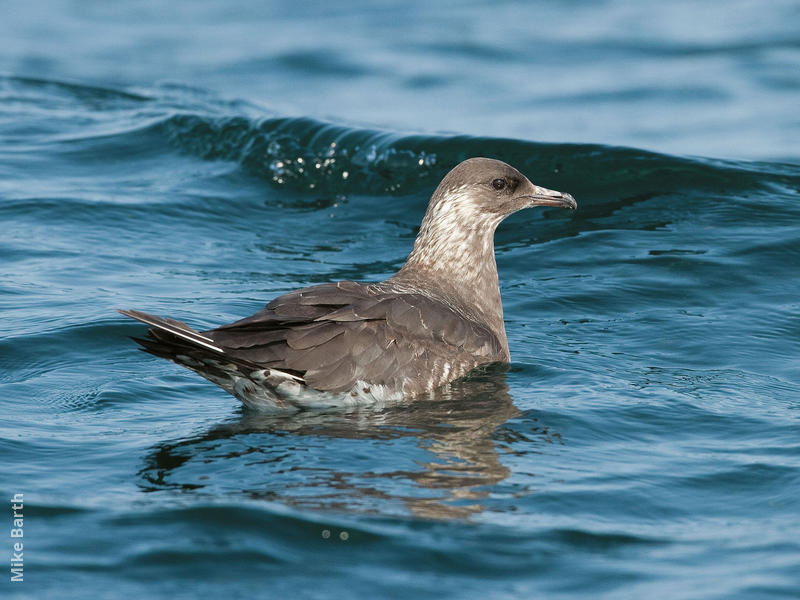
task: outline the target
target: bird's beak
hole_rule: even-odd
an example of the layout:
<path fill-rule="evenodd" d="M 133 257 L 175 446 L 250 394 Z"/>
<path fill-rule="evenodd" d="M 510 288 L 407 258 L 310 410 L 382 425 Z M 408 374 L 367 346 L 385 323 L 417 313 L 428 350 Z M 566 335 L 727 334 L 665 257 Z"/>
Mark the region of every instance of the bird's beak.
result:
<path fill-rule="evenodd" d="M 573 197 L 568 193 L 564 193 L 534 185 L 532 185 L 532 193 L 524 195 L 531 201 L 530 206 L 551 206 L 572 209 L 577 209 L 577 204 Z"/>

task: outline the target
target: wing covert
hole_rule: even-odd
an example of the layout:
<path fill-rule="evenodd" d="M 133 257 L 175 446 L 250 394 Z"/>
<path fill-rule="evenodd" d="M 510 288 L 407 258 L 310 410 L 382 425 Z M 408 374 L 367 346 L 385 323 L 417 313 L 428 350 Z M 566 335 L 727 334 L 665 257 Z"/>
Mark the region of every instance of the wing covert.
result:
<path fill-rule="evenodd" d="M 495 335 L 487 328 L 461 315 L 442 302 L 419 293 L 389 293 L 366 284 L 340 282 L 309 287 L 278 297 L 252 316 L 205 333 L 234 357 L 299 374 L 312 388 L 334 392 L 348 392 L 358 384 L 388 386 L 412 394 L 430 390 L 456 377 L 462 376 L 477 365 L 502 359 L 502 348 Z"/>

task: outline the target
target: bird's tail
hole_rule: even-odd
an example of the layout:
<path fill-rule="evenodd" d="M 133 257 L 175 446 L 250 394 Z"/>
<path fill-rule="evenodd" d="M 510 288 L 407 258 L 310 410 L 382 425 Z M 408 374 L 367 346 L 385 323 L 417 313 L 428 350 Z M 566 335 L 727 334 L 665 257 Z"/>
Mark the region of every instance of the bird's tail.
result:
<path fill-rule="evenodd" d="M 196 331 L 183 322 L 172 319 L 160 317 L 136 310 L 125 310 L 119 309 L 118 312 L 150 326 L 149 333 L 151 339 L 132 338 L 143 346 L 143 350 L 166 359 L 174 360 L 175 352 L 184 349 L 202 350 L 221 356 L 225 356 L 225 350 L 216 344 L 211 338 Z"/>
<path fill-rule="evenodd" d="M 150 327 L 147 338 L 133 338 L 145 352 L 171 361 L 190 369 L 234 395 L 250 407 L 263 410 L 298 408 L 293 402 L 277 391 L 277 386 L 287 382 L 295 386 L 304 384 L 302 377 L 277 369 L 269 368 L 232 356 L 210 337 L 197 331 L 180 321 L 156 316 L 138 310 L 117 310 L 122 314 L 146 324 Z"/>

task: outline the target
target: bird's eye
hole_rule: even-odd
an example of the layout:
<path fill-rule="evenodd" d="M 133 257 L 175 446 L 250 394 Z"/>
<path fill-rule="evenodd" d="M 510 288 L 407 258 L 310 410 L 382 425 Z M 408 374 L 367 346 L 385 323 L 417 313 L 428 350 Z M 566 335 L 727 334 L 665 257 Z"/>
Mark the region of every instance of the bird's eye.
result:
<path fill-rule="evenodd" d="M 504 189 L 507 185 L 506 179 L 498 178 L 492 181 L 492 185 L 495 190 L 499 191 Z"/>

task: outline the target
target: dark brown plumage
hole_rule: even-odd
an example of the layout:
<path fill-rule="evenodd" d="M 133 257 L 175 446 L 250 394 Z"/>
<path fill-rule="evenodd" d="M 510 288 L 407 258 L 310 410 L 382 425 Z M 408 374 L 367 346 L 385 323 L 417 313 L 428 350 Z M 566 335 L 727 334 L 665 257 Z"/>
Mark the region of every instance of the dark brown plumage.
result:
<path fill-rule="evenodd" d="M 384 282 L 368 284 L 346 281 L 324 284 L 290 292 L 271 301 L 265 308 L 248 318 L 204 332 L 197 332 L 180 322 L 135 311 L 119 311 L 151 326 L 148 339 L 138 340 L 146 351 L 188 367 L 232 393 L 248 405 L 259 408 L 299 408 L 397 400 L 430 391 L 465 374 L 478 365 L 509 360 L 493 246 L 494 230 L 504 217 L 525 207 L 543 205 L 576 208 L 573 197 L 533 185 L 519 171 L 500 161 L 479 158 L 466 160 L 451 171 L 434 192 L 410 257 L 398 273 Z"/>

